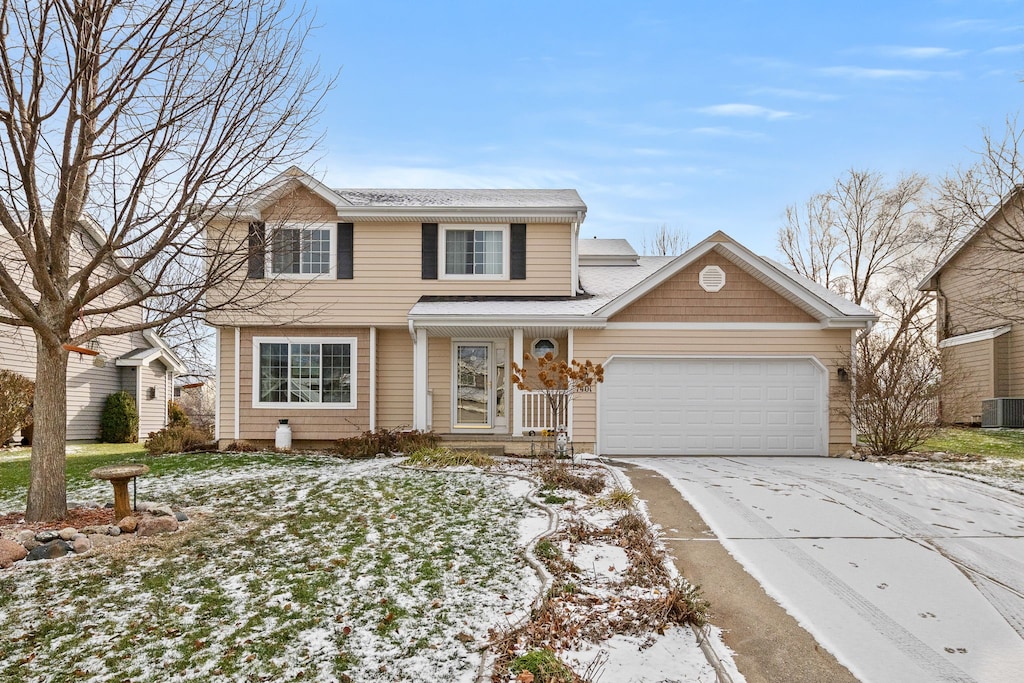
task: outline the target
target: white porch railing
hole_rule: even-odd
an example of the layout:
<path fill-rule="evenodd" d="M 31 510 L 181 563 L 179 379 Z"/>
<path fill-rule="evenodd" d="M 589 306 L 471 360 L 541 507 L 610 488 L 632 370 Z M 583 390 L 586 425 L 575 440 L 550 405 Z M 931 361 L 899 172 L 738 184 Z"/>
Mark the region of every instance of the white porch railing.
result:
<path fill-rule="evenodd" d="M 550 405 L 544 392 L 530 391 L 523 391 L 522 395 L 523 401 L 523 434 L 528 435 L 533 432 L 538 434 L 544 430 L 555 430 L 560 426 L 567 426 L 567 406 L 564 406 L 557 417 L 553 414 Z"/>

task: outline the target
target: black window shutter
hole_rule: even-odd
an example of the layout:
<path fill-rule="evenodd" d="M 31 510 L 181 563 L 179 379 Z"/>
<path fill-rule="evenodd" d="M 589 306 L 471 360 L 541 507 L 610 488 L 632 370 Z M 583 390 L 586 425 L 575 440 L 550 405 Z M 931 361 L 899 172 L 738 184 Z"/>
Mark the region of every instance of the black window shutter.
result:
<path fill-rule="evenodd" d="M 337 223 L 337 279 L 353 279 L 354 244 L 353 243 L 353 223 Z"/>
<path fill-rule="evenodd" d="M 249 222 L 248 249 L 248 268 L 247 277 L 253 279 L 260 279 L 265 277 L 266 226 L 264 222 L 260 221 Z"/>
<path fill-rule="evenodd" d="M 438 224 L 434 223 L 422 223 L 422 229 L 421 252 L 422 274 L 422 279 L 427 280 L 434 280 L 438 279 Z"/>
<path fill-rule="evenodd" d="M 517 280 L 522 280 L 526 279 L 526 236 L 527 224 L 511 224 L 510 257 L 510 279 Z"/>

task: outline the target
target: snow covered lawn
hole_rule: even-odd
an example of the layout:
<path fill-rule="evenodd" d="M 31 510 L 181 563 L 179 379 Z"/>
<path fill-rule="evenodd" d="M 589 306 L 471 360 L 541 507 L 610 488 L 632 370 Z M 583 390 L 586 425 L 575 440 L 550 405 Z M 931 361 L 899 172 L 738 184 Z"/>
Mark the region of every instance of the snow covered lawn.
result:
<path fill-rule="evenodd" d="M 474 472 L 439 474 L 394 468 L 395 459 L 353 462 L 327 458 L 277 455 L 200 454 L 162 457 L 151 475 L 139 482 L 140 499 L 156 499 L 186 509 L 193 519 L 181 533 L 51 562 L 22 563 L 0 575 L 0 680 L 164 681 L 207 680 L 304 680 L 473 681 L 489 628 L 523 617 L 540 585 L 532 569 L 519 559 L 521 521 L 527 516 L 526 483 Z M 109 483 L 74 483 L 69 500 L 107 502 Z M 0 509 L 17 509 L 23 502 L 23 492 L 0 501 Z"/>

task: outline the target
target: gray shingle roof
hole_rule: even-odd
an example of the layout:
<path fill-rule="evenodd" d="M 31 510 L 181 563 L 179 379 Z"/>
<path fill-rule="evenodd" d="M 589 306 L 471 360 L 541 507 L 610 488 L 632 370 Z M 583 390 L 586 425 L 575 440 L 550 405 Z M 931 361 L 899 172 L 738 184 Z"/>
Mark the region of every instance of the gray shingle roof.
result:
<path fill-rule="evenodd" d="M 344 199 L 357 207 L 454 207 L 477 208 L 547 208 L 568 209 L 586 211 L 586 206 L 576 190 L 572 189 L 362 189 L 347 188 L 334 190 Z"/>

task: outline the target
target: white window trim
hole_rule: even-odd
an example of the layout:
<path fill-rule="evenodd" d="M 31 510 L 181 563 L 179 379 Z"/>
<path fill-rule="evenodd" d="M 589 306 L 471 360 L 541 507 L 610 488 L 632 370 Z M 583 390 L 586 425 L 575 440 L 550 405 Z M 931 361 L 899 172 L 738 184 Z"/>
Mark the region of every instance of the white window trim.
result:
<path fill-rule="evenodd" d="M 553 349 L 551 349 L 552 354 L 557 358 L 559 354 L 559 345 L 557 340 L 551 337 L 540 337 L 532 340 L 530 347 L 530 354 L 536 358 L 538 355 L 536 348 L 536 344 L 541 341 L 550 341 L 553 345 Z"/>
<path fill-rule="evenodd" d="M 337 223 L 318 223 L 290 222 L 274 226 L 274 230 L 267 228 L 265 255 L 265 271 L 269 278 L 303 280 L 310 280 L 319 278 L 336 279 L 337 275 Z M 273 237 L 275 232 L 288 229 L 308 230 L 327 229 L 329 236 L 329 265 L 327 273 L 274 273 L 273 268 Z"/>
<path fill-rule="evenodd" d="M 259 408 L 319 410 L 355 409 L 358 403 L 357 396 L 358 379 L 357 374 L 357 339 L 353 337 L 254 337 L 252 341 L 252 408 Z M 335 403 L 263 402 L 259 400 L 259 380 L 260 372 L 259 363 L 260 359 L 259 348 L 260 343 L 315 344 L 349 344 L 351 368 L 350 377 L 351 398 L 349 402 L 343 403 Z"/>
<path fill-rule="evenodd" d="M 438 242 L 438 278 L 444 280 L 510 280 L 510 225 L 506 224 L 499 225 L 495 224 L 443 224 L 439 226 L 440 232 Z M 447 233 L 451 230 L 464 230 L 502 231 L 502 274 L 446 274 L 446 249 Z"/>

